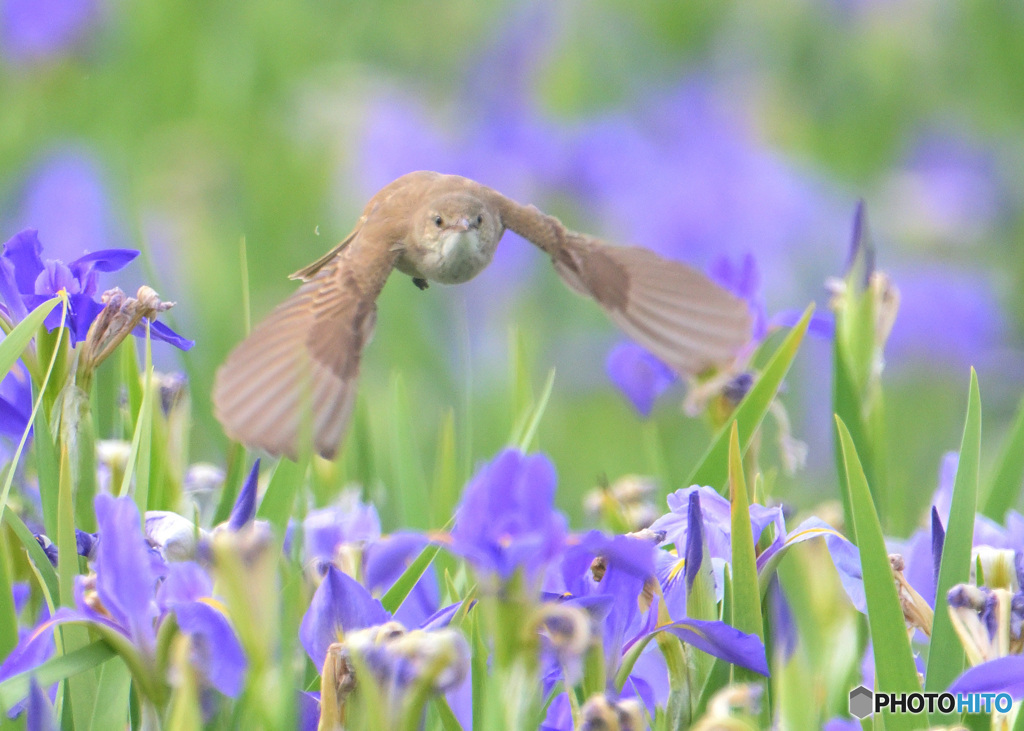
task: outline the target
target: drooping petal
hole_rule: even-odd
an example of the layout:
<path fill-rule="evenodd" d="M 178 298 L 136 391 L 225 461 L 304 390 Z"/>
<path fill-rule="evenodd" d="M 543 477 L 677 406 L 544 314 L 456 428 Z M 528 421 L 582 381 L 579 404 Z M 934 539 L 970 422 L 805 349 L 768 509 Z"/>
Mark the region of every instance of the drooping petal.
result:
<path fill-rule="evenodd" d="M 192 661 L 201 671 L 204 677 L 216 690 L 232 698 L 237 697 L 242 690 L 247 663 L 243 649 L 228 619 L 219 611 L 203 601 L 181 603 L 173 609 L 180 629 L 190 636 L 192 644 Z"/>
<path fill-rule="evenodd" d="M 732 664 L 749 669 L 767 677 L 769 673 L 763 642 L 755 635 L 747 634 L 723 622 L 715 620 L 711 621 L 684 619 L 669 625 L 665 629 L 695 647 Z"/>
<path fill-rule="evenodd" d="M 387 622 L 392 617 L 375 598 L 356 581 L 331 565 L 314 595 L 300 626 L 300 639 L 305 650 L 317 668 L 322 667 L 330 645 L 338 641 L 346 632 Z"/>
<path fill-rule="evenodd" d="M 188 351 L 195 345 L 195 341 L 185 338 L 177 333 L 164 323 L 158 320 L 150 321 L 150 336 L 152 340 L 166 342 L 183 351 Z M 144 338 L 145 336 L 145 325 L 140 325 L 133 330 L 133 335 Z"/>
<path fill-rule="evenodd" d="M 1014 700 L 1024 699 L 1024 655 L 1010 655 L 989 661 L 971 668 L 964 672 L 949 688 L 949 693 L 1009 693 Z"/>

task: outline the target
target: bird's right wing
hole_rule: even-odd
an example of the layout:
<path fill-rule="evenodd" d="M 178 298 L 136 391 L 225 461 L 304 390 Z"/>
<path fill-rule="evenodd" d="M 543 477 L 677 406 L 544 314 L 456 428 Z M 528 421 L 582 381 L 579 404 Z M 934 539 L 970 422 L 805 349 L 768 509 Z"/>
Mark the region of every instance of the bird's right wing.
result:
<path fill-rule="evenodd" d="M 526 238 L 549 254 L 560 277 L 574 291 L 595 300 L 625 333 L 683 376 L 696 375 L 709 368 L 729 362 L 751 338 L 752 322 L 746 303 L 710 280 L 707 276 L 681 263 L 666 259 L 645 248 L 616 246 L 567 229 L 556 219 L 531 206 L 524 206 L 499 195 L 496 200 L 504 226 Z"/>
<path fill-rule="evenodd" d="M 372 335 L 376 317 L 376 300 L 398 255 L 382 245 L 368 251 L 354 242 L 324 264 L 295 293 L 273 311 L 230 355 L 217 373 L 213 396 L 216 415 L 229 436 L 251 447 L 296 458 L 308 443 L 322 456 L 332 459 L 339 447 L 354 406 L 361 351 Z"/>

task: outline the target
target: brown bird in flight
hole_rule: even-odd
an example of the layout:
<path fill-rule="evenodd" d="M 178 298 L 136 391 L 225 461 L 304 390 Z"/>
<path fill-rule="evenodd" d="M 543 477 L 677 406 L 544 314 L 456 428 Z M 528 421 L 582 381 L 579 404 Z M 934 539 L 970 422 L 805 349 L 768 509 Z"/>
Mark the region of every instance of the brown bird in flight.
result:
<path fill-rule="evenodd" d="M 311 444 L 320 455 L 331 460 L 337 452 L 354 406 L 361 351 L 373 334 L 377 298 L 393 268 L 409 275 L 422 290 L 432 281 L 451 285 L 471 280 L 489 264 L 505 229 L 514 231 L 547 253 L 564 283 L 579 294 L 592 298 L 627 335 L 685 377 L 731 360 L 751 336 L 751 321 L 746 304 L 696 270 L 642 248 L 615 246 L 566 228 L 560 221 L 467 178 L 420 170 L 398 178 L 371 197 L 351 234 L 324 256 L 290 276 L 304 283 L 240 343 L 217 372 L 213 396 L 217 416 L 228 435 L 250 447 L 296 458 L 304 444 Z"/>

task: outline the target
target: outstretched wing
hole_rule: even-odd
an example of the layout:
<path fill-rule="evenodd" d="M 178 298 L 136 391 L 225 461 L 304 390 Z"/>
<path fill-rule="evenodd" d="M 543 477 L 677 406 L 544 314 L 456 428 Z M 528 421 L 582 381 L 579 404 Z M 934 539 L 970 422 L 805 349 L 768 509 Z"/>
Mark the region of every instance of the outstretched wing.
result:
<path fill-rule="evenodd" d="M 752 322 L 746 303 L 713 282 L 703 274 L 683 264 L 666 259 L 645 248 L 614 246 L 591 237 L 568 230 L 556 219 L 531 206 L 523 206 L 499 195 L 497 203 L 505 226 L 526 238 L 549 254 L 560 277 L 574 291 L 597 301 L 613 321 L 629 336 L 682 375 L 693 375 L 731 360 L 751 338 Z"/>
<path fill-rule="evenodd" d="M 216 414 L 229 436 L 249 446 L 296 459 L 306 444 L 311 444 L 318 454 L 330 459 L 336 454 L 353 410 L 361 351 L 372 335 L 376 316 L 376 300 L 397 256 L 386 247 L 375 246 L 372 251 L 353 242 L 329 263 L 322 264 L 310 280 L 271 313 L 230 355 L 217 373 L 213 396 Z"/>

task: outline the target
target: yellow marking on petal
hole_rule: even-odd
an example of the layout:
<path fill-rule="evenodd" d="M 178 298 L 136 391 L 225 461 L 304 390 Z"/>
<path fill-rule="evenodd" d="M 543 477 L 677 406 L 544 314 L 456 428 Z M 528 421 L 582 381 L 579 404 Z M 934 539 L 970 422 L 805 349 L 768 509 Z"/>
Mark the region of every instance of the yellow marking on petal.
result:
<path fill-rule="evenodd" d="M 672 567 L 667 578 L 667 583 L 673 582 L 684 569 L 686 561 L 685 559 L 680 559 L 675 562 Z"/>
<path fill-rule="evenodd" d="M 834 529 L 814 528 L 810 528 L 794 533 L 787 537 L 784 545 L 789 545 L 799 537 L 806 535 L 810 535 L 813 537 L 829 535 L 832 535 L 846 540 L 844 536 Z"/>
<path fill-rule="evenodd" d="M 230 617 L 227 607 L 219 600 L 211 596 L 200 598 L 198 601 L 207 605 L 213 608 L 226 617 Z"/>

